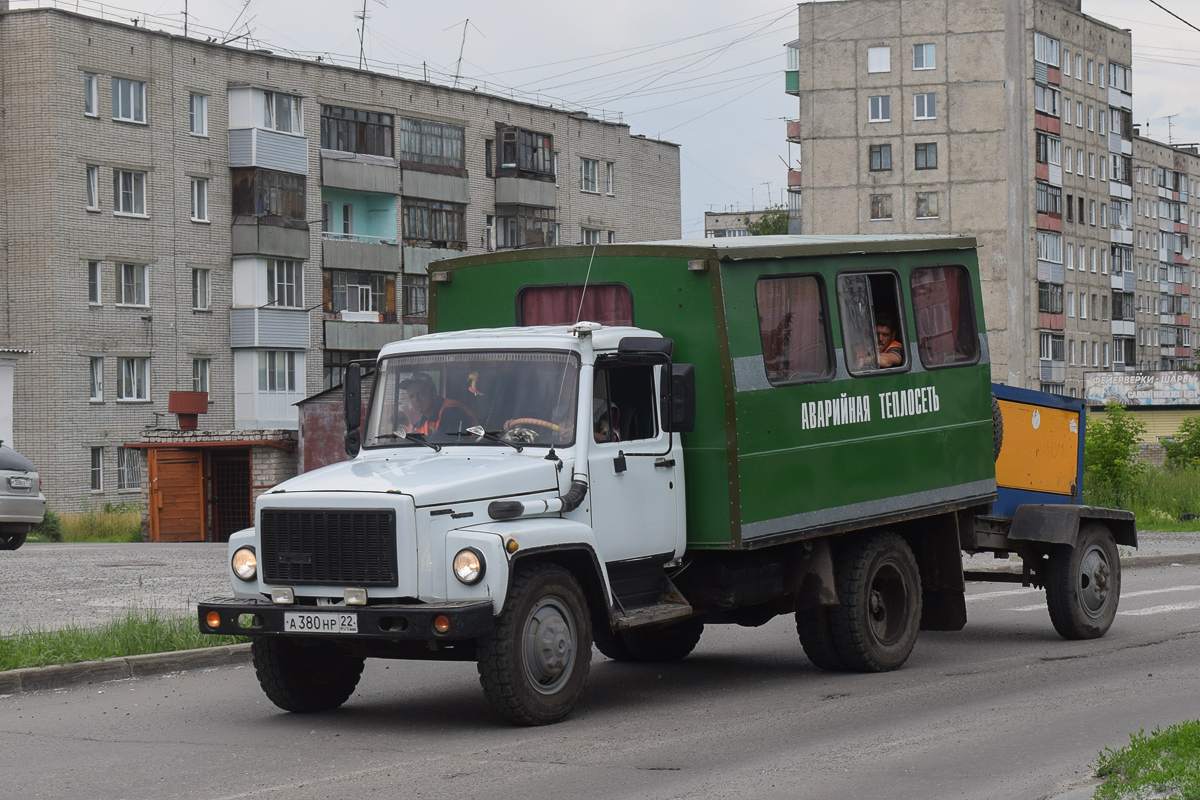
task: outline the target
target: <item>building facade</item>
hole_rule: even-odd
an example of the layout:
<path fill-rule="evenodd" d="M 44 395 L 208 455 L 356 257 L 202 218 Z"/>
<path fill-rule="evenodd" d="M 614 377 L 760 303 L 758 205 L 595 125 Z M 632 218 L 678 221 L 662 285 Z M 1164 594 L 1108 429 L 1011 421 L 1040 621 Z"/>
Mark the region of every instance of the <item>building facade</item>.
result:
<path fill-rule="evenodd" d="M 681 231 L 678 146 L 630 134 L 627 125 L 460 89 L 212 43 L 51 9 L 0 12 L 0 348 L 34 351 L 16 366 L 12 410 L 16 444 L 40 469 L 52 507 L 66 512 L 139 497 L 145 470 L 137 443 L 146 430 L 175 426 L 167 410 L 169 391 L 208 392 L 209 403 L 199 427 L 211 431 L 277 431 L 297 428 L 297 401 L 338 383 L 349 360 L 372 356 L 384 343 L 426 331 L 427 265 L 436 259 L 491 249 L 678 238 Z"/>
<path fill-rule="evenodd" d="M 1134 126 L 1130 33 L 1082 14 L 1079 0 L 844 0 L 800 6 L 799 38 L 788 46 L 786 90 L 799 98 L 799 118 L 788 123 L 788 141 L 801 145 L 803 169 L 789 174 L 789 186 L 804 195 L 803 233 L 940 233 L 977 236 L 994 381 L 1082 397 L 1085 371 L 1184 368 L 1192 365 L 1189 291 L 1196 284 L 1188 226 L 1198 223 L 1187 199 L 1198 187 L 1200 160 L 1194 148 L 1173 147 L 1138 136 Z"/>

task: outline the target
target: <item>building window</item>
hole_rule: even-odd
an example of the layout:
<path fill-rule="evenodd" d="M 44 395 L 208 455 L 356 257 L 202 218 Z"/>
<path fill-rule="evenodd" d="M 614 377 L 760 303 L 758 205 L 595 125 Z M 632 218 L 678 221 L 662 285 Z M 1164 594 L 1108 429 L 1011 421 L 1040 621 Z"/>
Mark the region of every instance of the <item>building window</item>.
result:
<path fill-rule="evenodd" d="M 98 116 L 98 75 L 91 73 L 84 73 L 83 79 L 84 87 L 84 115 L 94 117 Z"/>
<path fill-rule="evenodd" d="M 1064 361 L 1064 338 L 1062 334 L 1040 333 L 1040 358 L 1056 361 Z"/>
<path fill-rule="evenodd" d="M 267 261 L 267 306 L 278 308 L 301 308 L 303 302 L 302 263 L 297 261 L 271 259 Z"/>
<path fill-rule="evenodd" d="M 1073 318 L 1075 317 L 1075 296 L 1074 292 L 1068 292 L 1066 298 L 1066 303 L 1065 305 L 1068 317 Z M 1072 350 L 1072 364 L 1074 359 Z"/>
<path fill-rule="evenodd" d="M 462 126 L 432 121 L 402 117 L 399 121 L 400 125 L 400 159 L 404 161 L 455 168 L 465 168 L 464 145 L 465 130 Z"/>
<path fill-rule="evenodd" d="M 1063 285 L 1046 282 L 1038 282 L 1038 311 L 1042 313 L 1062 314 L 1064 305 Z"/>
<path fill-rule="evenodd" d="M 1068 362 L 1070 366 L 1076 366 L 1076 344 L 1075 340 L 1068 340 Z"/>
<path fill-rule="evenodd" d="M 296 391 L 296 353 L 292 351 L 258 351 L 258 388 L 260 392 L 281 393 Z"/>
<path fill-rule="evenodd" d="M 882 96 L 873 96 L 869 97 L 869 122 L 886 122 L 890 121 L 890 95 L 884 95 Z"/>
<path fill-rule="evenodd" d="M 557 243 L 555 209 L 522 205 L 498 205 L 496 209 L 496 249 L 536 246 L 547 246 Z"/>
<path fill-rule="evenodd" d="M 1056 67 L 1059 65 L 1059 41 L 1036 31 L 1034 34 L 1035 52 L 1035 60 L 1048 65 Z"/>
<path fill-rule="evenodd" d="M 1087 131 L 1094 131 L 1094 107 L 1090 103 L 1087 107 Z"/>
<path fill-rule="evenodd" d="M 145 185 L 146 173 L 114 169 L 113 174 L 114 212 L 120 214 L 144 216 L 146 212 L 145 201 Z"/>
<path fill-rule="evenodd" d="M 207 198 L 208 180 L 201 178 L 191 178 L 191 220 L 198 222 L 207 222 Z"/>
<path fill-rule="evenodd" d="M 210 270 L 206 268 L 192 268 L 192 310 L 208 310 L 210 306 Z"/>
<path fill-rule="evenodd" d="M 1062 201 L 1062 192 L 1060 188 L 1039 182 L 1036 185 L 1036 204 L 1037 212 L 1043 214 L 1052 214 L 1061 215 Z"/>
<path fill-rule="evenodd" d="M 114 77 L 112 81 L 112 108 L 114 120 L 139 123 L 145 123 L 145 83 L 138 81 Z"/>
<path fill-rule="evenodd" d="M 1066 196 L 1065 209 L 1066 222 L 1074 222 L 1074 197 L 1069 194 Z M 1068 255 L 1068 265 L 1072 261 Z M 1068 248 L 1068 254 L 1069 254 L 1071 248 Z"/>
<path fill-rule="evenodd" d="M 87 261 L 87 268 L 88 292 L 88 301 L 89 305 L 101 305 L 101 262 L 97 261 Z"/>
<path fill-rule="evenodd" d="M 936 67 L 935 44 L 915 44 L 913 47 L 913 70 L 931 70 Z"/>
<path fill-rule="evenodd" d="M 936 95 L 932 93 L 914 94 L 914 119 L 919 120 L 934 119 L 936 116 Z"/>
<path fill-rule="evenodd" d="M 1061 152 L 1061 140 L 1055 137 L 1048 136 L 1040 131 L 1036 133 L 1036 161 L 1056 165 L 1060 164 Z"/>
<path fill-rule="evenodd" d="M 390 158 L 393 154 L 394 128 L 393 115 L 337 106 L 321 105 L 321 148 Z"/>
<path fill-rule="evenodd" d="M 1041 231 L 1037 231 L 1037 259 L 1054 263 L 1062 263 L 1062 237 L 1060 234 Z"/>
<path fill-rule="evenodd" d="M 99 202 L 98 198 L 99 190 L 99 166 L 90 165 L 86 167 L 86 208 L 89 210 L 99 210 Z"/>
<path fill-rule="evenodd" d="M 1063 54 L 1062 65 L 1063 71 L 1063 75 L 1067 77 L 1071 77 L 1071 51 L 1063 49 Z"/>
<path fill-rule="evenodd" d="M 404 223 L 404 238 L 443 243 L 466 243 L 466 228 L 465 219 L 466 205 L 462 204 L 404 197 L 403 201 Z"/>
<path fill-rule="evenodd" d="M 767 378 L 772 385 L 786 385 L 810 382 L 830 377 L 833 365 L 829 345 L 829 334 L 826 329 L 825 294 L 818 278 L 813 276 L 789 276 L 785 277 L 764 277 L 757 281 L 755 291 L 760 328 L 760 336 Z"/>
<path fill-rule="evenodd" d="M 592 159 L 580 158 L 580 183 L 581 191 L 591 193 L 599 193 L 598 182 L 598 168 L 599 162 Z"/>
<path fill-rule="evenodd" d="M 333 312 L 367 312 L 386 313 L 386 275 L 379 273 L 369 273 L 338 271 L 332 271 L 331 276 Z"/>
<path fill-rule="evenodd" d="M 867 69 L 868 73 L 885 73 L 890 72 L 890 46 L 877 46 L 867 48 Z"/>
<path fill-rule="evenodd" d="M 103 402 L 103 357 L 91 357 L 89 361 L 89 402 Z"/>
<path fill-rule="evenodd" d="M 601 231 L 596 229 L 581 228 L 581 245 L 598 245 L 601 241 Z"/>
<path fill-rule="evenodd" d="M 210 393 L 210 378 L 211 360 L 207 358 L 197 358 L 192 360 L 193 370 L 193 384 L 192 391 Z"/>
<path fill-rule="evenodd" d="M 428 313 L 428 277 L 424 275 L 404 275 L 403 280 L 403 316 L 408 317 L 426 317 Z"/>
<path fill-rule="evenodd" d="M 103 492 L 102 470 L 103 448 L 98 447 L 90 448 L 90 490 L 93 492 Z"/>
<path fill-rule="evenodd" d="M 117 305 L 136 306 L 148 306 L 148 265 L 142 264 L 120 263 L 116 265 L 118 294 L 117 299 Z"/>
<path fill-rule="evenodd" d="M 1059 116 L 1059 106 L 1060 94 L 1058 90 L 1039 84 L 1035 84 L 1035 110 L 1055 117 Z"/>
<path fill-rule="evenodd" d="M 191 93 L 189 107 L 189 132 L 194 135 L 201 136 L 207 136 L 207 118 L 208 96 L 203 94 Z"/>
<path fill-rule="evenodd" d="M 1076 80 L 1082 80 L 1083 76 L 1082 55 L 1076 53 L 1075 60 L 1075 76 Z"/>
<path fill-rule="evenodd" d="M 263 169 L 232 169 L 230 173 L 232 185 L 232 212 L 234 216 L 273 217 L 296 221 L 306 221 L 306 176 Z"/>
<path fill-rule="evenodd" d="M 1091 59 L 1087 59 L 1087 84 L 1094 84 L 1094 61 Z"/>
<path fill-rule="evenodd" d="M 612 162 L 606 162 L 606 193 L 609 197 L 614 195 L 614 180 L 615 164 Z"/>
<path fill-rule="evenodd" d="M 886 171 L 891 169 L 891 144 L 884 144 L 882 145 L 871 145 L 869 150 L 871 171 Z"/>
<path fill-rule="evenodd" d="M 915 168 L 919 170 L 926 169 L 936 169 L 938 165 L 937 158 L 937 143 L 919 143 L 915 145 Z"/>
<path fill-rule="evenodd" d="M 120 378 L 117 397 L 118 401 L 149 401 L 148 380 L 148 358 L 118 358 L 118 364 Z"/>
<path fill-rule="evenodd" d="M 938 194 L 935 192 L 916 192 L 916 218 L 921 219 L 936 218 L 939 216 L 938 203 Z"/>
<path fill-rule="evenodd" d="M 536 177 L 553 178 L 556 173 L 553 137 L 549 135 L 511 127 L 499 129 L 498 133 L 501 138 L 499 171 L 506 170 L 531 173 Z"/>
<path fill-rule="evenodd" d="M 301 116 L 302 102 L 300 97 L 288 94 L 268 91 L 264 93 L 264 127 L 281 132 L 298 134 L 302 133 L 302 120 Z"/>
<path fill-rule="evenodd" d="M 1063 96 L 1062 108 L 1063 114 L 1062 119 L 1064 125 L 1071 125 L 1071 102 L 1069 98 Z"/>
<path fill-rule="evenodd" d="M 120 446 L 117 451 L 118 455 L 117 476 L 118 481 L 117 490 L 135 490 L 140 489 L 140 469 L 141 465 L 140 450 Z"/>
<path fill-rule="evenodd" d="M 1095 200 L 1088 200 L 1089 224 L 1094 226 L 1096 223 L 1096 204 Z"/>
<path fill-rule="evenodd" d="M 870 219 L 875 220 L 889 220 L 893 218 L 892 209 L 892 196 L 889 194 L 874 194 L 870 196 Z"/>

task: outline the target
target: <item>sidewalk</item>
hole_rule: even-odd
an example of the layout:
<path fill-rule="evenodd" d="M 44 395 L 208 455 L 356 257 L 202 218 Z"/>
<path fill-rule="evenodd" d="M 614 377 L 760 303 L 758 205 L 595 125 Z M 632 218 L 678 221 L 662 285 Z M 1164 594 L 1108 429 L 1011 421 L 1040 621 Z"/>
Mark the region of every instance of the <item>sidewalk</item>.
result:
<path fill-rule="evenodd" d="M 1139 548 L 1135 549 L 1123 546 L 1118 547 L 1123 569 L 1156 566 L 1168 566 L 1173 563 L 1188 564 L 1200 563 L 1200 532 L 1170 532 L 1138 531 Z M 1021 560 L 1013 554 L 1009 559 L 995 559 L 992 554 L 980 554 L 971 556 L 963 555 L 963 569 L 971 571 L 1006 571 L 1021 572 Z"/>

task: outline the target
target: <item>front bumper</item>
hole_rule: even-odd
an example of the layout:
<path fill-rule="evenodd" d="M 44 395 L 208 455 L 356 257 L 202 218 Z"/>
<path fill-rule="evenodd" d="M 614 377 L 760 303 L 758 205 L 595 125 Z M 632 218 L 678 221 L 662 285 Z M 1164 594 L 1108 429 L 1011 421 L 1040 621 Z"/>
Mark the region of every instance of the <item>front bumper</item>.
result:
<path fill-rule="evenodd" d="M 351 634 L 330 634 L 308 633 L 302 634 L 337 639 L 367 639 L 397 641 L 437 640 L 458 641 L 474 639 L 492 632 L 494 611 L 492 600 L 451 602 L 436 605 L 408 604 L 360 606 L 329 606 L 279 605 L 267 600 L 253 600 L 213 598 L 198 603 L 198 620 L 201 633 L 246 636 L 296 635 L 284 630 L 285 612 L 324 612 L 356 615 L 358 632 Z M 449 630 L 439 634 L 433 627 L 435 618 L 443 616 L 450 620 Z M 219 624 L 215 629 L 206 622 L 210 611 L 219 614 Z M 251 622 L 244 627 L 242 621 Z"/>

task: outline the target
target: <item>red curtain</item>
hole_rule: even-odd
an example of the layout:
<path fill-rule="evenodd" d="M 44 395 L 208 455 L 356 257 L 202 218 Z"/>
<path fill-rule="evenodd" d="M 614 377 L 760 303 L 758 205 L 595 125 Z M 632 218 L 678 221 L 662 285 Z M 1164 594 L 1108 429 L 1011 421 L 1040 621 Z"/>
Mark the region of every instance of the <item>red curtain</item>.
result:
<path fill-rule="evenodd" d="M 925 366 L 935 366 L 973 360 L 976 355 L 973 318 L 970 312 L 970 298 L 962 293 L 971 289 L 962 267 L 935 267 L 915 269 L 912 274 L 912 293 L 920 356 Z"/>
<path fill-rule="evenodd" d="M 789 277 L 762 279 L 756 285 L 756 296 L 764 361 L 768 378 L 772 384 L 790 383 L 823 375 L 828 371 L 828 352 L 823 315 L 820 282 L 814 277 L 793 276 Z"/>
<path fill-rule="evenodd" d="M 569 325 L 579 321 L 589 321 L 614 326 L 633 326 L 632 296 L 628 287 L 620 284 L 587 285 L 585 294 L 583 285 L 526 287 L 519 295 L 518 324 L 524 326 L 547 325 Z"/>

